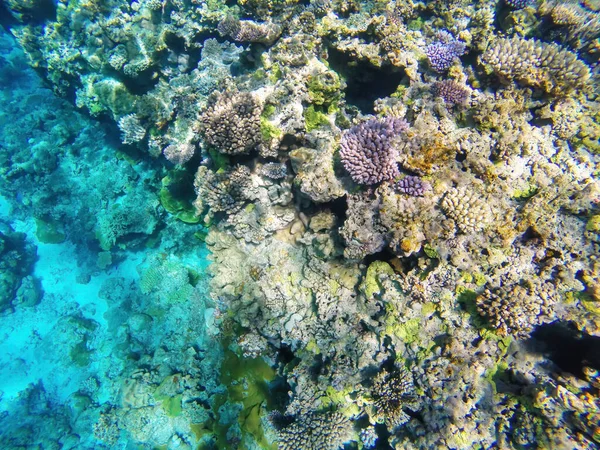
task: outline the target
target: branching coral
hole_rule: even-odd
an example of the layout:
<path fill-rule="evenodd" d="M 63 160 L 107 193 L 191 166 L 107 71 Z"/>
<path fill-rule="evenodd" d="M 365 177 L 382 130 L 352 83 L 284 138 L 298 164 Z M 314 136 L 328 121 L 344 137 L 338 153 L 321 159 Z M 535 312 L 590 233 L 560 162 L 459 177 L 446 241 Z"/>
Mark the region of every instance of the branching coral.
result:
<path fill-rule="evenodd" d="M 448 191 L 442 201 L 441 206 L 447 216 L 454 220 L 459 230 L 464 233 L 475 233 L 483 230 L 492 218 L 492 212 L 484 199 L 467 188 L 462 187 L 460 188 L 453 188 Z"/>
<path fill-rule="evenodd" d="M 510 39 L 503 38 L 497 39 L 481 57 L 481 61 L 488 66 L 504 80 L 515 80 L 525 85 L 538 87 L 548 92 L 556 93 L 565 92 L 584 87 L 591 76 L 589 67 L 577 58 L 577 55 L 555 44 L 550 44 L 531 39 L 525 39 L 515 36 Z"/>
<path fill-rule="evenodd" d="M 487 319 L 492 327 L 501 335 L 514 335 L 518 337 L 526 337 L 533 328 L 542 323 L 552 320 L 552 312 L 557 299 L 556 288 L 551 284 L 547 282 L 534 287 L 526 285 L 516 285 L 495 290 L 487 290 L 476 298 L 477 309 L 480 315 Z"/>
<path fill-rule="evenodd" d="M 286 450 L 311 449 L 328 450 L 336 450 L 342 447 L 344 443 L 348 441 L 352 434 L 352 424 L 344 415 L 338 412 L 332 413 L 308 413 L 295 418 L 294 422 L 289 425 L 278 432 L 279 436 L 279 450 Z"/>
<path fill-rule="evenodd" d="M 204 137 L 205 142 L 222 153 L 231 155 L 246 154 L 257 148 L 262 141 L 260 115 L 262 108 L 258 101 L 251 93 L 241 93 L 229 90 L 219 95 L 214 95 L 210 98 L 207 106 L 200 117 L 200 130 Z"/>
<path fill-rule="evenodd" d="M 394 118 L 388 118 L 381 120 L 373 119 L 355 126 L 343 134 L 340 149 L 340 157 L 345 168 L 350 174 L 354 181 L 361 184 L 375 184 L 385 180 L 390 180 L 399 175 L 396 161 L 397 154 L 392 145 L 393 139 L 409 128 L 405 120 Z"/>
<path fill-rule="evenodd" d="M 378 373 L 374 379 L 371 394 L 373 398 L 373 411 L 374 419 L 378 421 L 385 422 L 389 429 L 393 430 L 406 422 L 410 418 L 403 410 L 407 407 L 415 407 L 416 394 L 414 388 L 412 376 L 404 367 L 400 367 L 391 372 L 384 370 Z"/>
<path fill-rule="evenodd" d="M 437 41 L 427 46 L 425 52 L 428 58 L 430 66 L 437 72 L 444 72 L 449 69 L 456 60 L 465 53 L 466 49 L 465 44 L 459 41 L 446 31 L 438 32 Z"/>
<path fill-rule="evenodd" d="M 122 133 L 121 139 L 124 144 L 133 144 L 142 141 L 146 135 L 146 131 L 138 118 L 136 114 L 130 114 L 123 117 L 119 120 L 118 125 Z"/>

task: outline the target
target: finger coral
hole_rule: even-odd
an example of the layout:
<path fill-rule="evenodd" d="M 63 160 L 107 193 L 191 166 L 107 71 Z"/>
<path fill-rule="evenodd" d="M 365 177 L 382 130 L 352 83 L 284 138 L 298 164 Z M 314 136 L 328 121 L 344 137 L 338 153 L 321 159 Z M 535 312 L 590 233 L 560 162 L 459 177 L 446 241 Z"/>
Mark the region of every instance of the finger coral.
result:
<path fill-rule="evenodd" d="M 481 61 L 504 80 L 515 80 L 527 86 L 539 87 L 547 92 L 558 93 L 584 87 L 591 75 L 589 67 L 573 53 L 555 44 L 544 43 L 534 39 L 525 39 L 515 36 L 509 39 L 505 38 L 497 39 L 481 57 Z"/>
<path fill-rule="evenodd" d="M 382 120 L 372 119 L 355 126 L 345 132 L 342 138 L 340 146 L 340 155 L 342 163 L 355 182 L 361 184 L 376 184 L 385 180 L 390 180 L 399 175 L 396 159 L 398 154 L 392 145 L 392 140 L 409 128 L 405 120 L 394 118 L 387 118 Z"/>
<path fill-rule="evenodd" d="M 466 87 L 452 80 L 442 80 L 444 81 L 437 82 L 433 84 L 432 89 L 433 94 L 437 97 L 441 97 L 447 105 L 452 106 L 465 104 L 469 96 L 469 92 Z"/>
<path fill-rule="evenodd" d="M 491 211 L 485 200 L 473 192 L 463 187 L 461 188 L 453 188 L 448 191 L 442 201 L 441 206 L 446 215 L 455 221 L 456 225 L 461 232 L 466 233 L 474 233 L 483 230 L 487 224 L 491 221 L 492 217 Z"/>

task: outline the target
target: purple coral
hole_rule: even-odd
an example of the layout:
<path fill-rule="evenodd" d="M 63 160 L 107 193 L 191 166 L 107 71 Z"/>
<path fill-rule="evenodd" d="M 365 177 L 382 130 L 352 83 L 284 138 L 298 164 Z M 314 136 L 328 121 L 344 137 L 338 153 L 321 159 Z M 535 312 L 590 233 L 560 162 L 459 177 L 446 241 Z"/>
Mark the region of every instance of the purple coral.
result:
<path fill-rule="evenodd" d="M 395 185 L 395 189 L 399 192 L 408 195 L 417 197 L 418 196 L 424 196 L 426 192 L 431 189 L 431 185 L 420 178 L 421 177 L 409 175 L 398 181 Z"/>
<path fill-rule="evenodd" d="M 425 51 L 432 69 L 438 72 L 443 72 L 449 69 L 457 58 L 463 55 L 466 50 L 466 45 L 455 38 L 445 30 L 438 33 L 438 41 L 431 44 L 426 47 Z"/>
<path fill-rule="evenodd" d="M 382 120 L 372 119 L 355 126 L 345 132 L 342 137 L 341 142 L 340 155 L 343 166 L 349 173 L 354 181 L 361 184 L 375 184 L 385 180 L 391 180 L 399 175 L 398 168 L 396 161 L 397 152 L 392 146 L 392 139 L 409 128 L 406 120 L 395 118 L 387 118 Z"/>
<path fill-rule="evenodd" d="M 433 84 L 432 89 L 433 94 L 437 97 L 441 97 L 447 105 L 451 106 L 458 105 L 462 105 L 466 103 L 469 96 L 469 92 L 466 87 L 452 80 L 442 80 L 444 81 L 437 82 Z"/>

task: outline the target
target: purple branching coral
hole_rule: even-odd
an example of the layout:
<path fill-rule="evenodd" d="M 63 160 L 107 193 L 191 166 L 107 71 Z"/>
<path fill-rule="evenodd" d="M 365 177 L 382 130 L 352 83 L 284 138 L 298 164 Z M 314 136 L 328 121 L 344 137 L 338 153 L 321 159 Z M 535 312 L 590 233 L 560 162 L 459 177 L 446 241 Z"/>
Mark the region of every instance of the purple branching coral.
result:
<path fill-rule="evenodd" d="M 434 96 L 442 98 L 447 105 L 451 106 L 467 104 L 466 103 L 469 97 L 469 93 L 468 89 L 459 83 L 452 80 L 442 80 L 444 81 L 437 82 L 433 84 L 432 89 Z"/>
<path fill-rule="evenodd" d="M 419 197 L 424 196 L 427 191 L 431 190 L 431 185 L 420 178 L 421 177 L 409 175 L 398 181 L 394 186 L 397 192 L 416 197 L 419 196 Z"/>
<path fill-rule="evenodd" d="M 372 119 L 355 126 L 345 132 L 341 140 L 340 156 L 343 165 L 356 183 L 369 185 L 378 183 L 385 180 L 391 180 L 399 175 L 397 163 L 397 152 L 392 145 L 393 139 L 401 133 L 409 129 L 406 120 L 395 118 L 387 118 L 382 120 Z"/>
<path fill-rule="evenodd" d="M 432 69 L 438 72 L 444 72 L 450 68 L 456 59 L 464 54 L 466 50 L 466 47 L 464 43 L 458 40 L 447 31 L 440 31 L 437 36 L 439 40 L 431 44 L 426 47 L 425 51 Z"/>

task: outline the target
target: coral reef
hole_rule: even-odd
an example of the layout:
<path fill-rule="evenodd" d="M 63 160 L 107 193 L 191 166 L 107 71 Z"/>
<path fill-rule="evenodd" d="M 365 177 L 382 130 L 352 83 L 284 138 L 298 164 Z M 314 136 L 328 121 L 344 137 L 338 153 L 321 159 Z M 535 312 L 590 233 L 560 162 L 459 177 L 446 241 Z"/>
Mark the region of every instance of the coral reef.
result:
<path fill-rule="evenodd" d="M 582 61 L 578 59 L 577 55 L 555 44 L 550 44 L 531 39 L 523 39 L 516 36 L 510 39 L 501 38 L 492 43 L 491 47 L 482 55 L 481 60 L 502 78 L 509 81 L 515 80 L 527 86 L 538 87 L 548 92 L 563 92 L 584 87 L 591 76 L 589 67 Z"/>
<path fill-rule="evenodd" d="M 5 448 L 285 448 L 594 448 L 597 444 L 600 263 L 599 111 L 597 65 L 598 9 L 594 2 L 469 2 L 240 0 L 236 2 L 140 0 L 7 2 L 4 23 L 24 52 L 6 34 L 0 39 L 1 125 L 0 166 L 0 258 L 2 265 L 0 378 L 12 381 L 0 390 L 0 447 Z M 59 101 L 36 77 L 65 99 Z"/>
<path fill-rule="evenodd" d="M 351 433 L 351 424 L 346 417 L 338 413 L 308 413 L 295 418 L 294 422 L 279 431 L 279 448 L 282 450 L 290 450 L 302 448 L 317 448 L 327 450 L 335 450 L 341 448 L 348 439 Z"/>
<path fill-rule="evenodd" d="M 372 119 L 353 127 L 344 133 L 340 146 L 340 157 L 343 165 L 356 183 L 365 184 L 375 184 L 385 180 L 391 180 L 399 175 L 396 161 L 397 157 L 396 152 L 392 145 L 392 140 L 408 129 L 408 124 L 404 120 L 393 118 L 389 118 L 382 120 Z"/>
<path fill-rule="evenodd" d="M 239 42 L 245 42 L 262 43 L 271 46 L 281 33 L 281 26 L 274 24 L 259 24 L 249 20 L 238 20 L 232 16 L 228 16 L 217 24 L 217 29 L 221 36 L 225 36 Z"/>
<path fill-rule="evenodd" d="M 425 51 L 431 68 L 437 72 L 444 72 L 448 70 L 456 60 L 466 52 L 465 44 L 456 39 L 448 31 L 442 31 L 438 33 L 436 41 L 426 47 Z"/>
<path fill-rule="evenodd" d="M 245 154 L 257 148 L 262 141 L 260 115 L 262 108 L 258 101 L 249 93 L 230 92 L 212 96 L 200 118 L 200 130 L 204 137 L 206 143 L 224 154 L 230 155 Z"/>

